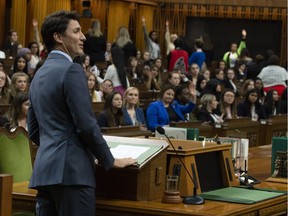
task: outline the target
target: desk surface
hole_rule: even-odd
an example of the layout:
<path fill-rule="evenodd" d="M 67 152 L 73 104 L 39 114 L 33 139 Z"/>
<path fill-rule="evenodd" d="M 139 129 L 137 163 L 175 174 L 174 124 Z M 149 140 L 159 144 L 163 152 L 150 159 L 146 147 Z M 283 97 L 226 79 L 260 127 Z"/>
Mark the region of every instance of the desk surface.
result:
<path fill-rule="evenodd" d="M 206 200 L 204 205 L 200 205 L 170 204 L 161 203 L 161 200 L 149 201 L 138 201 L 116 200 L 101 199 L 97 198 L 96 202 L 97 214 L 106 216 L 111 215 L 126 215 L 138 215 L 184 215 L 219 215 L 223 216 L 230 215 L 271 215 L 275 213 L 283 212 L 287 211 L 287 196 L 282 196 L 269 200 L 250 205 L 233 203 L 222 202 Z M 270 161 L 267 153 L 271 152 L 271 146 L 263 146 L 250 149 L 249 174 L 261 181 L 270 176 Z M 21 183 L 17 183 L 13 185 L 13 209 L 17 209 L 33 211 L 35 207 L 35 201 L 36 191 L 27 188 L 28 182 L 23 182 Z M 274 183 L 270 182 L 263 182 L 260 184 L 254 186 L 256 187 L 287 191 L 287 184 Z"/>

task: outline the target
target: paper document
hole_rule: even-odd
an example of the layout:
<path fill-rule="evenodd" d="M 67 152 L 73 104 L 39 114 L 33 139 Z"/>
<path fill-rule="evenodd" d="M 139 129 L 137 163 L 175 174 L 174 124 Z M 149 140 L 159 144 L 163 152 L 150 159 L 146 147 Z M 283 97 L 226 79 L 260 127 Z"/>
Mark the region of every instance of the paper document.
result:
<path fill-rule="evenodd" d="M 110 150 L 114 158 L 118 158 L 118 159 L 130 157 L 134 159 L 137 159 L 140 155 L 144 153 L 150 149 L 150 147 L 135 146 L 129 145 L 119 145 L 114 148 L 111 148 Z"/>

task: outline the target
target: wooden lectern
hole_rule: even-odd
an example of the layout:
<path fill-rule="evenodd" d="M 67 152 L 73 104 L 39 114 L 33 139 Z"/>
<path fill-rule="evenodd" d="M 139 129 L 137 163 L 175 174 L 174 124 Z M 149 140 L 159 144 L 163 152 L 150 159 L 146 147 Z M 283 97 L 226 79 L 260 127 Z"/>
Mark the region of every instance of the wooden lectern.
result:
<path fill-rule="evenodd" d="M 165 189 L 166 163 L 168 145 L 166 140 L 156 140 L 150 139 L 130 138 L 122 137 L 104 136 L 105 139 L 110 147 L 114 145 L 142 146 L 151 147 L 150 153 L 148 154 L 144 153 L 136 159 L 141 163 L 136 166 L 132 166 L 121 169 L 112 168 L 112 169 L 106 172 L 100 165 L 96 167 L 96 196 L 100 197 L 118 199 L 145 201 L 154 200 L 162 198 Z M 156 151 L 152 150 L 156 148 Z"/>
<path fill-rule="evenodd" d="M 173 149 L 169 147 L 167 152 L 168 156 L 167 161 L 168 159 L 169 175 L 179 175 L 179 188 L 181 196 L 192 196 L 194 185 L 185 169 L 183 168 L 179 158 L 181 158 L 198 187 L 197 194 L 201 194 L 203 192 L 230 186 L 237 185 L 237 183 L 234 172 L 231 157 L 231 144 L 222 144 L 220 145 L 213 142 L 206 142 L 204 146 L 202 141 L 179 140 L 171 139 L 172 142 L 179 156 L 178 157 Z"/>

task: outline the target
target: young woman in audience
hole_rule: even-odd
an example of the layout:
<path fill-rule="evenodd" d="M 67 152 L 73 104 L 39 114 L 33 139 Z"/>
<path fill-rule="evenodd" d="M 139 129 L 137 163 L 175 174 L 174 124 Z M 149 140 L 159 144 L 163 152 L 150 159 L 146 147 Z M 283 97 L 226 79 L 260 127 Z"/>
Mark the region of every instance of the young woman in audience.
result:
<path fill-rule="evenodd" d="M 201 97 L 205 94 L 211 94 L 215 95 L 217 101 L 220 101 L 221 91 L 221 86 L 218 81 L 219 80 L 213 79 L 212 79 L 208 81 L 205 87 L 200 96 Z"/>
<path fill-rule="evenodd" d="M 161 58 L 161 56 L 160 47 L 157 39 L 157 35 L 156 31 L 150 31 L 149 35 L 148 35 L 146 27 L 146 21 L 145 17 L 142 17 L 142 23 L 144 35 L 145 43 L 146 43 L 146 47 L 150 54 L 150 59 L 153 60 L 157 58 Z"/>
<path fill-rule="evenodd" d="M 258 90 L 259 96 L 259 101 L 263 106 L 265 99 L 266 95 L 266 91 L 265 93 L 263 86 L 263 83 L 261 79 L 257 77 L 254 84 L 255 88 Z"/>
<path fill-rule="evenodd" d="M 10 98 L 10 96 L 11 92 L 10 94 L 9 83 L 8 76 L 4 71 L 0 71 L 0 102 L 1 106 L 3 104 L 9 104 Z"/>
<path fill-rule="evenodd" d="M 236 111 L 235 98 L 235 94 L 233 90 L 229 89 L 225 89 L 222 93 L 221 95 L 220 102 L 220 111 L 223 115 L 224 113 L 223 119 L 231 119 L 236 118 Z"/>
<path fill-rule="evenodd" d="M 196 91 L 197 98 L 200 98 L 200 96 L 205 88 L 207 83 L 207 81 L 204 76 L 200 75 L 202 76 L 198 76 L 197 84 L 196 86 L 196 90 L 197 92 Z"/>
<path fill-rule="evenodd" d="M 122 49 L 124 53 L 124 58 L 125 64 L 127 67 L 129 57 L 133 56 L 136 57 L 137 51 L 137 50 L 134 44 L 130 38 L 130 35 L 128 30 L 126 27 L 122 26 L 123 27 L 120 27 L 117 33 L 115 41 L 112 45 L 112 48 L 116 46 Z"/>
<path fill-rule="evenodd" d="M 224 71 L 218 68 L 219 69 L 215 69 L 215 79 L 218 80 L 219 83 L 222 84 L 223 84 L 224 76 Z"/>
<path fill-rule="evenodd" d="M 274 115 L 276 115 L 280 113 L 279 106 L 279 96 L 277 91 L 272 89 L 268 91 L 266 96 L 264 106 L 266 115 L 269 119 L 269 116 Z"/>
<path fill-rule="evenodd" d="M 249 79 L 245 80 L 245 81 L 242 86 L 240 93 L 242 97 L 245 97 L 246 93 L 250 90 L 255 88 L 254 81 L 250 79 Z"/>
<path fill-rule="evenodd" d="M 168 125 L 172 122 L 185 121 L 183 114 L 192 112 L 195 106 L 196 100 L 196 88 L 192 81 L 189 85 L 189 92 L 191 95 L 191 99 L 187 105 L 181 105 L 174 100 L 175 92 L 174 87 L 170 85 L 167 85 L 163 87 L 159 95 L 159 100 L 153 102 L 149 105 L 147 109 L 146 116 L 148 127 L 149 130 L 154 131 L 157 126 L 161 126 Z"/>
<path fill-rule="evenodd" d="M 164 70 L 161 58 L 156 58 L 153 63 L 158 69 L 160 74 L 161 74 L 166 70 Z"/>
<path fill-rule="evenodd" d="M 210 70 L 207 69 L 205 70 L 204 71 L 202 74 L 207 81 L 208 82 L 210 80 L 211 76 Z"/>
<path fill-rule="evenodd" d="M 14 73 L 11 79 L 11 83 L 10 88 L 11 88 L 10 103 L 19 92 L 28 92 L 28 88 L 29 79 L 28 75 L 22 72 L 17 72 L 15 73 Z"/>
<path fill-rule="evenodd" d="M 81 64 L 83 68 L 86 73 L 89 72 L 90 72 L 91 68 L 90 63 L 90 56 L 86 54 L 85 54 L 80 57 L 81 63 Z"/>
<path fill-rule="evenodd" d="M 137 61 L 136 57 L 132 56 L 130 57 L 129 58 L 127 63 L 127 67 L 126 69 L 127 75 L 129 78 L 134 80 L 141 79 L 142 75 L 138 66 L 138 59 Z"/>
<path fill-rule="evenodd" d="M 218 61 L 217 69 L 218 68 L 224 71 L 225 73 L 226 69 L 226 64 L 224 60 L 222 60 Z"/>
<path fill-rule="evenodd" d="M 124 121 L 124 117 L 122 107 L 123 103 L 122 99 L 122 95 L 118 92 L 112 91 L 114 92 L 109 93 L 107 96 L 104 106 L 104 110 L 101 112 L 99 114 L 97 118 L 98 125 L 101 127 L 114 127 L 121 126 L 125 125 Z"/>
<path fill-rule="evenodd" d="M 13 69 L 13 73 L 20 72 L 25 72 L 23 73 L 28 74 L 28 62 L 24 56 L 22 56 L 18 55 L 14 60 Z"/>
<path fill-rule="evenodd" d="M 102 99 L 102 92 L 100 92 L 95 89 L 97 89 L 96 85 L 97 87 L 97 80 L 96 76 L 92 73 L 89 72 L 87 73 L 86 74 L 88 85 L 88 87 L 92 103 L 93 102 L 100 102 L 102 101 L 101 97 Z"/>
<path fill-rule="evenodd" d="M 213 125 L 215 124 L 219 124 L 223 123 L 223 113 L 221 116 L 217 111 L 218 102 L 216 99 L 215 95 L 211 94 L 205 94 L 201 97 L 200 101 L 202 106 L 196 115 L 197 119 L 198 120 L 205 124 L 209 124 Z"/>
<path fill-rule="evenodd" d="M 140 125 L 141 129 L 143 130 L 147 130 L 146 126 L 146 122 L 145 117 L 143 111 L 139 106 L 139 90 L 135 87 L 129 87 L 125 92 L 123 100 L 124 104 L 123 109 L 124 119 L 125 125 L 131 125 L 135 126 Z"/>
<path fill-rule="evenodd" d="M 235 72 L 233 68 L 228 68 L 227 70 L 226 77 L 223 81 L 223 85 L 225 89 L 230 89 L 234 92 L 237 97 L 239 93 L 238 93 L 236 80 L 235 77 Z"/>
<path fill-rule="evenodd" d="M 37 63 L 41 60 L 39 48 L 38 43 L 35 41 L 28 43 L 28 47 L 31 51 L 31 60 L 29 61 L 30 65 L 30 67 L 33 71 L 36 67 Z"/>
<path fill-rule="evenodd" d="M 19 92 L 15 97 L 12 102 L 10 107 L 8 111 L 4 116 L 5 122 L 6 120 L 5 127 L 10 130 L 14 130 L 17 128 L 16 127 L 20 126 L 26 129 L 27 131 L 27 116 L 29 104 L 28 94 L 24 92 Z"/>
<path fill-rule="evenodd" d="M 181 76 L 177 69 L 176 69 L 172 70 L 172 71 L 168 73 L 168 84 L 173 85 L 171 86 L 178 87 L 180 84 L 181 80 Z"/>
<path fill-rule="evenodd" d="M 102 93 L 103 94 L 102 101 L 105 101 L 108 94 L 112 92 L 113 92 L 113 82 L 111 80 L 107 79 L 105 79 L 100 85 L 100 90 Z"/>
<path fill-rule="evenodd" d="M 144 83 L 146 87 L 146 90 L 150 90 L 159 91 L 161 90 L 161 76 L 160 76 L 158 68 L 155 66 L 154 65 L 150 67 L 147 65 L 145 65 L 143 69 L 143 77 Z M 151 69 L 148 69 L 149 68 Z"/>
<path fill-rule="evenodd" d="M 252 89 L 247 92 L 244 100 L 238 104 L 237 109 L 237 116 L 240 117 L 251 117 L 252 122 L 253 121 L 257 121 L 262 119 L 266 119 L 266 115 L 265 112 L 263 105 L 259 103 L 259 96 L 258 92 L 255 88 L 253 89 Z"/>
<path fill-rule="evenodd" d="M 125 90 L 130 86 L 129 81 L 126 75 L 125 65 L 124 58 L 124 54 L 122 49 L 118 47 L 113 47 L 111 50 L 112 64 L 107 69 L 107 71 L 105 75 L 104 80 L 106 79 L 110 79 L 113 83 L 113 90 L 118 92 L 122 95 L 124 95 Z"/>

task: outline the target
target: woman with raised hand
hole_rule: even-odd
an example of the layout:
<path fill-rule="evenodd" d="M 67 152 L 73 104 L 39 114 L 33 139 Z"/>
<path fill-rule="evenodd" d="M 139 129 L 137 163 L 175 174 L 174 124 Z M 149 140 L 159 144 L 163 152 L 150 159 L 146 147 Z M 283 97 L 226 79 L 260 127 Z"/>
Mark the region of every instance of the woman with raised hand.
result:
<path fill-rule="evenodd" d="M 150 55 L 150 59 L 155 60 L 153 59 L 160 58 L 161 58 L 160 46 L 159 45 L 157 38 L 157 34 L 155 30 L 150 31 L 149 35 L 148 35 L 146 27 L 146 20 L 144 16 L 142 16 L 142 23 L 144 35 L 145 42 L 146 44 L 146 49 L 149 51 Z"/>
<path fill-rule="evenodd" d="M 172 122 L 186 121 L 185 120 L 184 114 L 192 112 L 195 107 L 196 99 L 196 88 L 192 81 L 189 85 L 189 93 L 191 94 L 191 98 L 187 105 L 181 105 L 175 100 L 175 91 L 173 86 L 169 85 L 164 86 L 161 91 L 159 95 L 159 99 L 157 101 L 153 102 L 148 106 L 146 114 L 147 124 L 149 130 L 154 131 L 157 126 L 161 126 L 168 125 Z"/>

